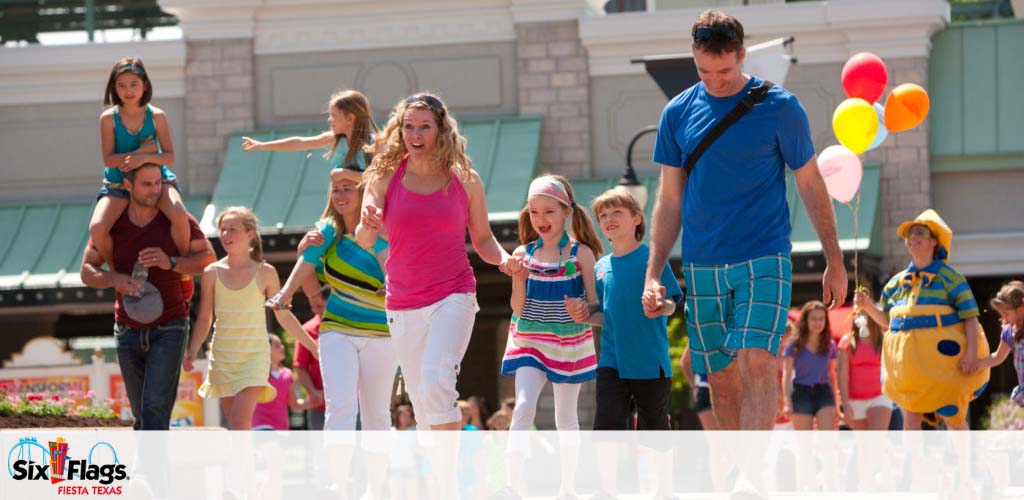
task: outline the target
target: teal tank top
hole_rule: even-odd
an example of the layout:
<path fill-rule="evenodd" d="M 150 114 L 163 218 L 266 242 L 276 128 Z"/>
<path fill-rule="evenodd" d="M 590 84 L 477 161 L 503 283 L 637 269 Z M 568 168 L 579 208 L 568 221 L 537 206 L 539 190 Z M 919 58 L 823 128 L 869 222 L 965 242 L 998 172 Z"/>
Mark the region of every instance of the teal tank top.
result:
<path fill-rule="evenodd" d="M 342 139 L 338 144 L 334 152 L 328 161 L 332 169 L 339 168 L 343 166 L 342 164 L 348 152 L 348 143 L 347 139 Z M 366 160 L 366 156 L 362 151 L 353 156 L 353 163 L 357 165 L 361 171 L 365 171 L 367 167 Z M 371 145 L 375 139 L 375 135 L 370 135 L 370 143 Z"/>
<path fill-rule="evenodd" d="M 127 130 L 119 116 L 119 107 L 115 106 L 113 112 L 115 145 L 114 152 L 120 154 L 129 153 L 139 148 L 144 140 L 152 138 L 157 142 L 158 151 L 162 151 L 158 141 L 151 107 L 146 105 L 146 115 L 141 128 L 137 133 L 133 134 Z M 105 168 L 104 175 L 105 182 L 118 185 L 122 184 L 124 176 L 122 170 L 115 168 Z M 177 176 L 167 167 L 162 165 L 162 177 L 166 180 L 175 180 Z"/>

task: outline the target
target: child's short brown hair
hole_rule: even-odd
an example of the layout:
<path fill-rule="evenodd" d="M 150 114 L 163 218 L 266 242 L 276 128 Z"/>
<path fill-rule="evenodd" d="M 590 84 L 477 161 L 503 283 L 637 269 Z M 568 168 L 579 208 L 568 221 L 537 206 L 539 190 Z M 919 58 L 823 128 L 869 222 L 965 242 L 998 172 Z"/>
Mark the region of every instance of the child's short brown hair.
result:
<path fill-rule="evenodd" d="M 600 213 L 604 210 L 611 208 L 625 208 L 631 211 L 633 215 L 640 215 L 641 219 L 640 224 L 635 227 L 635 237 L 637 241 L 642 241 L 644 237 L 646 229 L 646 220 L 643 211 L 638 202 L 634 197 L 623 189 L 613 188 L 599 195 L 592 203 L 591 207 L 596 219 L 598 219 L 598 225 L 600 225 Z"/>

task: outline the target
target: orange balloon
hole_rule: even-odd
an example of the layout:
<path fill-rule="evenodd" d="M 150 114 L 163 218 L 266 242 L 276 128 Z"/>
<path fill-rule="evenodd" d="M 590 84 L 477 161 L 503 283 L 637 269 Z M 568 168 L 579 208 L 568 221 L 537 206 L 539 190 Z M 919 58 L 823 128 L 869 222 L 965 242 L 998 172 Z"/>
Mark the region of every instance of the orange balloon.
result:
<path fill-rule="evenodd" d="M 925 119 L 929 111 L 930 101 L 927 92 L 920 85 L 909 83 L 898 85 L 892 90 L 886 100 L 884 114 L 885 125 L 889 132 L 902 132 L 915 127 Z"/>

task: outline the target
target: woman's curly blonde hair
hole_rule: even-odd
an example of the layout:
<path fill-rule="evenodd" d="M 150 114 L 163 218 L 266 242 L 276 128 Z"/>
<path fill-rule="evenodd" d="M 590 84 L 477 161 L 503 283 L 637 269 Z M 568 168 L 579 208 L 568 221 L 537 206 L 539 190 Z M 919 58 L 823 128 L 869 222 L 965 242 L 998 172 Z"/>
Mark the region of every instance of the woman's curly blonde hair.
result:
<path fill-rule="evenodd" d="M 466 139 L 459 133 L 457 123 L 441 100 L 435 95 L 428 92 L 421 92 L 410 96 L 398 102 L 391 113 L 383 132 L 377 135 L 373 148 L 377 153 L 364 175 L 363 184 L 370 184 L 383 178 L 396 170 L 408 153 L 402 137 L 402 129 L 405 112 L 411 109 L 423 109 L 431 111 L 434 115 L 438 126 L 438 134 L 434 160 L 447 168 L 464 183 L 470 181 L 472 165 L 470 158 L 466 154 Z"/>

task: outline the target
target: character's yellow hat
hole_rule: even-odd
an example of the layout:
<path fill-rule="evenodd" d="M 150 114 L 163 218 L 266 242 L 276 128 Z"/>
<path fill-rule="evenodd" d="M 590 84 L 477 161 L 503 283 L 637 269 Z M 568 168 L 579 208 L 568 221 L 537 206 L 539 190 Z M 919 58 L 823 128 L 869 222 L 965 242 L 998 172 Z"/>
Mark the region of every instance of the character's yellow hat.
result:
<path fill-rule="evenodd" d="M 947 261 L 951 251 L 951 246 L 953 235 L 952 230 L 938 214 L 932 209 L 928 209 L 913 220 L 904 222 L 900 225 L 897 231 L 898 235 L 902 238 L 906 238 L 911 227 L 917 225 L 924 225 L 934 234 L 938 241 L 939 247 L 938 258 L 943 261 Z"/>

